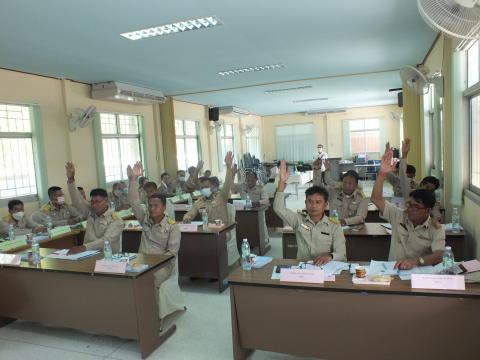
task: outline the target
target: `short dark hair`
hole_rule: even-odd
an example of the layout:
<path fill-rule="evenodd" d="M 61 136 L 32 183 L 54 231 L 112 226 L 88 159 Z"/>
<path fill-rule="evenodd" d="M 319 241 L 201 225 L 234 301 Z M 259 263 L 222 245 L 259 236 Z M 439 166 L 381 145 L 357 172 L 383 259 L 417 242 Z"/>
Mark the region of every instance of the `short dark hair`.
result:
<path fill-rule="evenodd" d="M 207 181 L 211 182 L 211 178 L 209 177 L 203 176 L 199 178 L 199 183 L 205 182 Z"/>
<path fill-rule="evenodd" d="M 155 193 L 150 196 L 149 196 L 148 200 L 154 199 L 158 199 L 162 202 L 163 206 L 166 206 L 166 197 L 164 195 L 157 193 Z"/>
<path fill-rule="evenodd" d="M 90 191 L 90 197 L 94 197 L 96 196 L 106 198 L 108 198 L 108 194 L 106 190 L 101 188 L 95 188 Z"/>
<path fill-rule="evenodd" d="M 157 184 L 155 182 L 149 181 L 151 182 L 147 182 L 143 185 L 143 189 L 146 190 L 146 188 L 153 188 L 157 189 Z"/>
<path fill-rule="evenodd" d="M 218 178 L 219 177 L 214 176 L 209 178 L 210 183 L 215 186 L 218 187 L 220 186 L 220 182 Z"/>
<path fill-rule="evenodd" d="M 342 182 L 344 178 L 347 177 L 353 177 L 356 183 L 358 184 L 359 178 L 359 177 L 358 173 L 354 170 L 349 170 L 341 176 L 341 178 Z"/>
<path fill-rule="evenodd" d="M 49 198 L 51 198 L 56 191 L 61 191 L 62 189 L 62 188 L 57 186 L 54 186 L 50 187 L 47 191 Z"/>
<path fill-rule="evenodd" d="M 177 176 L 181 173 L 185 173 L 185 170 L 177 170 Z"/>
<path fill-rule="evenodd" d="M 17 199 L 13 199 L 8 202 L 8 210 L 12 210 L 15 206 L 20 205 L 24 205 L 22 201 Z"/>
<path fill-rule="evenodd" d="M 167 176 L 169 176 L 169 173 L 165 172 L 161 174 L 161 180 L 162 180 Z"/>
<path fill-rule="evenodd" d="M 324 197 L 325 202 L 328 202 L 329 196 L 328 190 L 325 188 L 320 186 L 316 186 L 316 185 L 309 188 L 305 191 L 305 194 L 306 198 L 311 195 L 318 194 Z"/>
<path fill-rule="evenodd" d="M 253 175 L 257 180 L 258 178 L 257 174 L 253 171 L 249 171 L 247 172 L 246 172 L 245 176 L 248 177 L 246 176 Z"/>
<path fill-rule="evenodd" d="M 77 189 L 81 191 L 82 190 L 84 190 L 84 188 L 80 186 L 78 186 Z"/>
<path fill-rule="evenodd" d="M 143 186 L 145 182 L 147 179 L 146 177 L 142 176 L 138 178 L 139 185 L 142 186 Z"/>
<path fill-rule="evenodd" d="M 436 198 L 434 192 L 426 189 L 417 189 L 411 192 L 410 192 L 409 196 L 415 200 L 416 201 L 421 203 L 426 207 L 431 209 L 435 206 L 436 200 Z"/>
<path fill-rule="evenodd" d="M 406 169 L 406 173 L 411 173 L 415 174 L 416 173 L 416 169 L 415 166 L 408 164 Z"/>
<path fill-rule="evenodd" d="M 433 176 L 426 176 L 428 177 L 424 177 L 421 182 L 421 185 L 430 184 L 432 184 L 437 190 L 440 186 L 440 180 Z"/>

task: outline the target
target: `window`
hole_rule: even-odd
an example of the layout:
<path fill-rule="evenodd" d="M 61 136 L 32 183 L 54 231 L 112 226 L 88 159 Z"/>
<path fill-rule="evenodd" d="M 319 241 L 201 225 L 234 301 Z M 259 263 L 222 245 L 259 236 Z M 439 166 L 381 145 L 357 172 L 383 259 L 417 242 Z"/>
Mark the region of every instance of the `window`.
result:
<path fill-rule="evenodd" d="M 470 87 L 479 82 L 480 78 L 479 77 L 480 68 L 479 53 L 479 44 L 476 40 L 467 51 L 467 87 Z"/>
<path fill-rule="evenodd" d="M 276 126 L 276 149 L 277 159 L 281 159 L 292 162 L 303 161 L 312 161 L 315 150 L 313 135 L 313 124 L 309 123 L 303 124 L 281 126 Z"/>
<path fill-rule="evenodd" d="M 0 104 L 0 199 L 19 197 L 31 195 L 37 195 L 37 185 L 35 165 L 34 142 L 32 128 L 32 106 Z"/>
<path fill-rule="evenodd" d="M 245 136 L 246 144 L 246 152 L 251 154 L 251 155 L 257 157 L 255 158 L 260 159 L 260 154 L 261 152 L 260 147 L 259 128 L 257 127 L 252 127 L 254 128 L 247 129 L 246 132 L 246 138 Z"/>
<path fill-rule="evenodd" d="M 140 116 L 135 115 L 100 113 L 100 123 L 101 143 L 103 151 L 103 159 L 105 179 L 107 183 L 128 179 L 127 178 L 126 170 L 128 165 L 131 165 L 138 161 L 142 161 L 142 138 L 140 128 Z"/>
<path fill-rule="evenodd" d="M 219 161 L 219 168 L 221 169 L 225 168 L 224 159 L 228 151 L 234 151 L 234 139 L 233 124 L 223 124 L 221 129 L 219 133 Z"/>
<path fill-rule="evenodd" d="M 350 153 L 353 154 L 372 153 L 376 153 L 380 152 L 380 123 L 379 119 L 363 119 L 361 120 L 350 120 L 348 124 L 349 134 Z"/>
<path fill-rule="evenodd" d="M 196 166 L 200 158 L 201 153 L 199 135 L 199 125 L 197 121 L 187 120 L 175 120 L 176 145 L 177 151 L 177 159 L 178 169 L 186 170 L 191 166 Z"/>

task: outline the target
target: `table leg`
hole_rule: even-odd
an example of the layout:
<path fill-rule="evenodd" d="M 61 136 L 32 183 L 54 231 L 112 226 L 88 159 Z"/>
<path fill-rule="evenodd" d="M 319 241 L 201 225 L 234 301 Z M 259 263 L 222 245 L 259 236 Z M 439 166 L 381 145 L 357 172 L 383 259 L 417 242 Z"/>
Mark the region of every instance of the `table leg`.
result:
<path fill-rule="evenodd" d="M 231 312 L 232 322 L 231 320 L 232 328 L 233 352 L 234 360 L 246 360 L 251 353 L 253 353 L 253 350 L 249 349 L 242 348 L 241 345 L 239 330 L 238 325 L 238 320 L 236 311 L 235 294 L 235 287 L 231 287 L 230 290 L 231 308 Z"/>

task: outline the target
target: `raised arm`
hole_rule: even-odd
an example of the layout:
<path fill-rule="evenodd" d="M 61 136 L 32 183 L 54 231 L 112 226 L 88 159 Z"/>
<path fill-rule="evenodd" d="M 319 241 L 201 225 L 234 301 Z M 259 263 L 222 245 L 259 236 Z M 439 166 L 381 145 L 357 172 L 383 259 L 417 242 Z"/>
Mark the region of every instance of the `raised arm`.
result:
<path fill-rule="evenodd" d="M 407 157 L 410 150 L 410 138 L 406 138 L 402 143 L 402 156 L 399 167 L 399 180 L 400 186 L 404 199 L 408 200 L 410 192 L 412 191 L 410 179 L 408 177 L 406 173 L 407 167 Z"/>
<path fill-rule="evenodd" d="M 225 180 L 222 189 L 220 193 L 220 196 L 227 202 L 229 197 L 231 188 L 233 181 L 232 168 L 233 162 L 234 156 L 233 158 L 233 154 L 230 150 L 225 157 L 226 171 Z"/>
<path fill-rule="evenodd" d="M 133 168 L 129 165 L 127 169 L 127 174 L 129 179 L 129 183 L 128 198 L 130 204 L 133 212 L 135 216 L 139 222 L 143 223 L 146 215 L 143 206 L 142 208 L 138 188 L 138 179 L 143 173 L 143 167 L 141 162 L 136 162 L 133 167 Z"/>
<path fill-rule="evenodd" d="M 380 169 L 380 171 L 375 182 L 372 192 L 371 198 L 372 202 L 376 205 L 379 211 L 383 213 L 385 206 L 385 200 L 383 196 L 383 186 L 385 179 L 386 175 L 391 172 L 395 170 L 395 164 L 393 161 L 393 150 L 388 146 L 382 158 Z"/>
<path fill-rule="evenodd" d="M 279 180 L 277 190 L 274 201 L 273 205 L 273 209 L 278 216 L 283 220 L 290 226 L 294 228 L 298 225 L 298 217 L 296 213 L 291 210 L 286 208 L 285 203 L 285 195 L 284 191 L 287 185 L 289 175 L 287 171 L 286 166 L 285 159 L 280 162 Z"/>
<path fill-rule="evenodd" d="M 186 184 L 190 189 L 197 190 L 199 185 L 199 174 L 203 167 L 204 163 L 202 160 L 199 160 L 196 167 L 194 172 L 187 180 Z"/>
<path fill-rule="evenodd" d="M 321 173 L 321 168 L 322 162 L 320 158 L 318 158 L 312 163 L 313 173 L 313 178 L 312 182 L 314 186 L 322 186 Z"/>
<path fill-rule="evenodd" d="M 88 203 L 81 195 L 75 183 L 75 165 L 71 162 L 67 162 L 65 167 L 66 169 L 67 181 L 69 193 L 72 201 L 73 206 L 77 209 L 83 218 L 87 217 L 91 209 Z"/>

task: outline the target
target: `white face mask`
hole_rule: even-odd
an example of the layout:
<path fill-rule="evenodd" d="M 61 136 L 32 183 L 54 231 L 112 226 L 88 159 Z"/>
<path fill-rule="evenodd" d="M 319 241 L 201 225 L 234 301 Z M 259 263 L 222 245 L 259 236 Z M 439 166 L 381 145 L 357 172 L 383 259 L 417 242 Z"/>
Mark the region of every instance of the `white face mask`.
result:
<path fill-rule="evenodd" d="M 18 212 L 16 212 L 12 214 L 13 219 L 17 220 L 15 221 L 20 221 L 24 216 L 24 212 L 20 211 Z"/>
<path fill-rule="evenodd" d="M 212 192 L 213 191 L 209 188 L 203 188 L 200 190 L 203 196 L 207 198 L 211 196 Z"/>
<path fill-rule="evenodd" d="M 65 198 L 62 196 L 61 196 L 57 198 L 57 202 L 59 205 L 63 205 L 65 202 Z"/>
<path fill-rule="evenodd" d="M 115 196 L 119 196 L 124 192 L 121 190 L 117 189 L 115 191 L 114 189 L 114 194 Z"/>
<path fill-rule="evenodd" d="M 186 178 L 185 176 L 181 176 L 177 178 L 179 179 L 179 181 L 183 182 L 187 179 Z"/>

